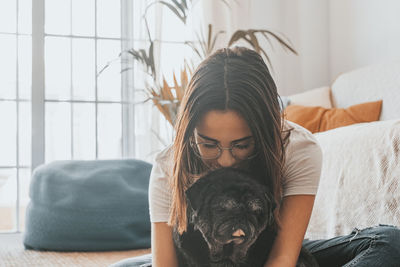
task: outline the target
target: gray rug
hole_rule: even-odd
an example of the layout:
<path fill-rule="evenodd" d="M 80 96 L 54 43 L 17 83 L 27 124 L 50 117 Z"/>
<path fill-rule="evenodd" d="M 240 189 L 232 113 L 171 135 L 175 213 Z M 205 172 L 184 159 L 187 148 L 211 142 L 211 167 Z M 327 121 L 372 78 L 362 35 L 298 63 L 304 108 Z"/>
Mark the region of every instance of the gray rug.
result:
<path fill-rule="evenodd" d="M 150 249 L 122 251 L 104 252 L 42 252 L 29 250 L 25 250 L 22 241 L 22 234 L 12 234 L 2 233 L 0 236 L 0 266 L 3 267 L 47 266 L 100 266 L 107 266 L 120 260 L 145 254 L 150 253 Z"/>

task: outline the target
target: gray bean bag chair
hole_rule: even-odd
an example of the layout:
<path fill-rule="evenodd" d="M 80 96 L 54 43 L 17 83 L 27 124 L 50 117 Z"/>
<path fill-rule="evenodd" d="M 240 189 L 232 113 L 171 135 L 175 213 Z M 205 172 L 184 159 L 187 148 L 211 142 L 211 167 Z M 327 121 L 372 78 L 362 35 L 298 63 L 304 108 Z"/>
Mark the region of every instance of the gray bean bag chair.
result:
<path fill-rule="evenodd" d="M 148 201 L 148 186 L 151 169 L 151 164 L 139 160 L 128 159 L 122 160 L 68 161 L 58 161 L 38 167 L 33 174 L 30 189 L 30 196 L 31 200 L 26 210 L 26 223 L 23 242 L 27 249 L 62 251 L 96 251 L 123 250 L 150 247 L 150 227 Z"/>

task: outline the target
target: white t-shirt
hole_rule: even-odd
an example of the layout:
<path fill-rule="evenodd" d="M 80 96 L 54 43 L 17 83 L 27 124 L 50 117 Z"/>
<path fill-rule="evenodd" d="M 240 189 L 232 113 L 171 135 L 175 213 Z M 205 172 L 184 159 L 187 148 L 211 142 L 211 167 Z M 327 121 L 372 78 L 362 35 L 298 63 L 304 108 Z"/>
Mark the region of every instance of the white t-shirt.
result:
<path fill-rule="evenodd" d="M 286 147 L 286 157 L 284 169 L 284 175 L 282 181 L 282 187 L 283 197 L 291 195 L 315 195 L 317 192 L 321 169 L 322 161 L 322 153 L 319 145 L 313 135 L 306 129 L 292 122 L 286 121 L 287 125 L 293 129 L 290 134 L 289 141 Z M 172 173 L 173 163 L 172 165 L 173 156 L 169 147 L 158 154 L 150 176 L 149 191 L 149 200 L 150 218 L 151 222 L 167 222 L 169 218 L 169 211 L 171 204 L 171 194 L 168 180 Z"/>

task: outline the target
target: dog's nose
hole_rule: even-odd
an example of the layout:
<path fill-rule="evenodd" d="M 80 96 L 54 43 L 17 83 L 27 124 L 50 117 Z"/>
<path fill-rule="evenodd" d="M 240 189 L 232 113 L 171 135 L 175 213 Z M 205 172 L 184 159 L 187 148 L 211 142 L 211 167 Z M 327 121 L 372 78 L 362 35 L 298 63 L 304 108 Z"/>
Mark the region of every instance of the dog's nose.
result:
<path fill-rule="evenodd" d="M 232 232 L 232 237 L 244 237 L 245 235 L 244 231 L 243 230 L 239 228 L 240 229 L 237 229 L 233 234 Z"/>

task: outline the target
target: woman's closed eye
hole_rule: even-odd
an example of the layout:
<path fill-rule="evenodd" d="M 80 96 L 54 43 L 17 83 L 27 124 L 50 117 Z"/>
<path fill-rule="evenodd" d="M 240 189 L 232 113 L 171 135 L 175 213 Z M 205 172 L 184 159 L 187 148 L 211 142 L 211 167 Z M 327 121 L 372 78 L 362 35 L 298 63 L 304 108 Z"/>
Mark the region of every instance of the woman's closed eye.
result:
<path fill-rule="evenodd" d="M 234 148 L 241 149 L 248 149 L 250 146 L 250 144 L 248 143 L 244 144 L 236 144 L 235 143 Z"/>
<path fill-rule="evenodd" d="M 210 148 L 208 149 L 216 148 L 219 146 L 215 143 L 200 143 L 199 145 L 203 146 L 205 148 Z"/>

